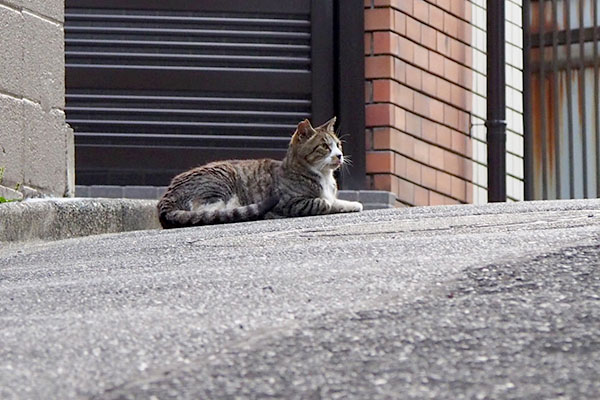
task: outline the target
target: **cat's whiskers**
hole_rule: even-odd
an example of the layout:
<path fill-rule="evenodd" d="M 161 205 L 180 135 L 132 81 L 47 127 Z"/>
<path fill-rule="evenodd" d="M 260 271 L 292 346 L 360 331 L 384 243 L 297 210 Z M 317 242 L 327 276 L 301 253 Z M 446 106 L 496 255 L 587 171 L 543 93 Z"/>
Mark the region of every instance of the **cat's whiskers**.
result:
<path fill-rule="evenodd" d="M 343 158 L 343 166 L 347 167 L 352 166 L 353 162 L 350 155 L 344 155 Z"/>

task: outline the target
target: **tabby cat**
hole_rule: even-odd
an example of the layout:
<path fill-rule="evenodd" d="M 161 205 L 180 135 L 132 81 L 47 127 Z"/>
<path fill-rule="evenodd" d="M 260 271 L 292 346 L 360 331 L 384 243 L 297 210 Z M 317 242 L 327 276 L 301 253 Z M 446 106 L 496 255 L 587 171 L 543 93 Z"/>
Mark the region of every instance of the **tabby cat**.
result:
<path fill-rule="evenodd" d="M 185 172 L 175 177 L 164 195 L 158 203 L 159 219 L 163 228 L 172 228 L 247 221 L 268 218 L 294 217 L 334 213 L 362 211 L 362 203 L 336 199 L 337 184 L 332 173 L 344 163 L 340 142 L 334 131 L 335 118 L 314 129 L 308 120 L 301 121 L 291 139 L 285 158 L 281 161 L 269 159 L 251 160 L 234 160 L 214 162 Z"/>

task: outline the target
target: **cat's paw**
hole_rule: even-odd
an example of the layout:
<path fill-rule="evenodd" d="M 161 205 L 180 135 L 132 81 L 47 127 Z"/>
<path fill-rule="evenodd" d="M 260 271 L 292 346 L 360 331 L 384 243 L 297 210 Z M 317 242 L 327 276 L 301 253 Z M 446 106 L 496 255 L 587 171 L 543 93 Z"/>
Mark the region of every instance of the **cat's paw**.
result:
<path fill-rule="evenodd" d="M 336 200 L 335 204 L 334 205 L 335 212 L 345 213 L 352 212 L 361 212 L 363 209 L 363 205 L 359 202 L 352 201 Z"/>

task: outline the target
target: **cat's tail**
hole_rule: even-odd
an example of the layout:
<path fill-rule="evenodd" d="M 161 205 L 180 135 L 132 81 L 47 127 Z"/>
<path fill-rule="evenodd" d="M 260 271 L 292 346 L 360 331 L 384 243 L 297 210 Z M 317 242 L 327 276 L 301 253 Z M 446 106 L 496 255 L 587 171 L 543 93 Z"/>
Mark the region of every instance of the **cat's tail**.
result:
<path fill-rule="evenodd" d="M 164 229 L 177 228 L 207 225 L 251 221 L 260 219 L 277 204 L 278 200 L 274 195 L 258 203 L 227 209 L 190 211 L 184 210 L 174 209 L 159 203 L 159 221 Z"/>

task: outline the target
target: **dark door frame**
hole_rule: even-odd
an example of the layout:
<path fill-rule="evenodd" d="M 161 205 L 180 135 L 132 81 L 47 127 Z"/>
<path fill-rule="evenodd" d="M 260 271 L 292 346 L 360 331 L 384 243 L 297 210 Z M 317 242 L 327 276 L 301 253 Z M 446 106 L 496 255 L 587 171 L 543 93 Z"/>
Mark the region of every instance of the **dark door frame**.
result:
<path fill-rule="evenodd" d="M 365 103 L 364 96 L 365 88 L 364 49 L 364 0 L 335 0 L 335 36 L 334 41 L 335 47 L 335 68 L 336 86 L 335 91 L 336 97 L 334 102 L 336 115 L 338 116 L 340 132 L 344 137 L 344 152 L 350 155 L 352 160 L 352 165 L 341 174 L 341 189 L 360 190 L 366 188 L 366 172 L 365 161 L 366 157 L 365 136 Z"/>

